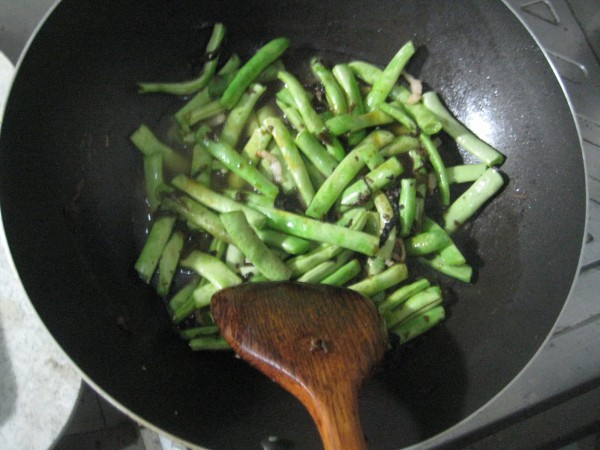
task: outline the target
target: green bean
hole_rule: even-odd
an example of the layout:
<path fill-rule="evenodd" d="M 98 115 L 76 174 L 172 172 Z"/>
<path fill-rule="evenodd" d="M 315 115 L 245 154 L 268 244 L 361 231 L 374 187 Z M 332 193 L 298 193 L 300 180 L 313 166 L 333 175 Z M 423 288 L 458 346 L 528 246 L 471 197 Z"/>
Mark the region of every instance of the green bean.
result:
<path fill-rule="evenodd" d="M 326 126 L 332 134 L 338 136 L 350 131 L 356 131 L 372 127 L 389 124 L 393 122 L 394 118 L 380 110 L 378 109 L 360 115 L 342 114 L 328 119 L 325 123 Z"/>
<path fill-rule="evenodd" d="M 190 126 L 192 126 L 198 123 L 215 117 L 222 113 L 225 110 L 218 100 L 213 100 L 203 105 L 188 112 L 184 118 Z"/>
<path fill-rule="evenodd" d="M 192 269 L 201 276 L 209 280 L 217 289 L 221 289 L 239 284 L 243 282 L 225 263 L 216 257 L 207 253 L 194 250 L 180 262 L 181 266 Z"/>
<path fill-rule="evenodd" d="M 353 256 L 351 251 L 345 250 L 347 251 L 343 251 L 332 260 L 324 261 L 303 274 L 297 279 L 297 281 L 309 283 L 318 283 L 341 267 Z"/>
<path fill-rule="evenodd" d="M 254 131 L 242 150 L 242 154 L 247 157 L 248 161 L 256 161 L 260 159 L 259 152 L 266 150 L 270 143 L 272 136 L 265 127 L 259 125 Z"/>
<path fill-rule="evenodd" d="M 268 169 L 267 172 L 271 175 L 271 179 L 279 185 L 285 194 L 293 194 L 296 190 L 296 185 L 291 172 L 283 156 L 279 147 L 273 139 L 268 152 L 276 158 L 278 165 L 274 166 L 270 158 L 261 160 L 261 167 Z M 277 174 L 277 169 L 281 173 Z M 264 153 L 263 157 L 267 155 Z"/>
<path fill-rule="evenodd" d="M 404 170 L 402 165 L 396 158 L 392 157 L 376 168 L 368 173 L 361 179 L 351 185 L 342 192 L 341 205 L 350 205 L 361 204 L 374 192 L 386 186 L 402 174 Z"/>
<path fill-rule="evenodd" d="M 442 230 L 433 230 L 429 231 L 423 231 L 410 237 L 404 241 L 406 253 L 410 256 L 423 256 L 437 251 L 447 246 L 450 242 L 448 235 Z"/>
<path fill-rule="evenodd" d="M 401 324 L 391 330 L 395 334 L 400 338 L 399 343 L 403 344 L 434 327 L 444 320 L 445 316 L 445 311 L 443 306 L 437 306 L 422 313 L 404 323 Z"/>
<path fill-rule="evenodd" d="M 277 231 L 268 229 L 258 229 L 260 230 L 255 230 L 260 239 L 270 247 L 281 250 L 288 254 L 295 255 L 305 254 L 310 248 L 311 244 L 310 241 Z"/>
<path fill-rule="evenodd" d="M 277 209 L 258 207 L 258 210 L 267 216 L 267 224 L 272 228 L 302 238 L 330 244 L 334 245 L 358 252 L 372 257 L 378 250 L 378 239 L 375 237 L 362 232 L 351 230 L 338 225 L 331 224 Z"/>
<path fill-rule="evenodd" d="M 151 227 L 147 238 L 143 248 L 135 264 L 135 269 L 144 282 L 149 283 L 155 271 L 164 248 L 168 241 L 172 231 L 176 219 L 171 216 L 161 216 L 154 221 Z"/>
<path fill-rule="evenodd" d="M 221 289 L 216 285 L 206 280 L 206 283 L 197 287 L 192 293 L 193 305 L 193 309 L 201 309 L 206 307 L 210 305 L 211 300 L 214 293 Z"/>
<path fill-rule="evenodd" d="M 411 232 L 415 218 L 416 204 L 416 180 L 413 178 L 403 178 L 401 181 L 401 188 L 399 198 L 399 210 L 400 232 L 401 237 L 405 238 L 408 237 Z"/>
<path fill-rule="evenodd" d="M 186 222 L 189 228 L 193 230 L 205 231 L 214 236 L 227 242 L 231 242 L 229 237 L 224 228 L 218 216 L 209 209 L 187 196 L 170 196 L 163 199 L 163 207 L 180 215 Z"/>
<path fill-rule="evenodd" d="M 427 135 L 421 134 L 419 138 L 428 155 L 431 164 L 436 175 L 440 197 L 441 202 L 443 206 L 448 206 L 450 203 L 450 189 L 445 167 L 442 159 L 435 145 Z"/>
<path fill-rule="evenodd" d="M 374 295 L 398 284 L 405 280 L 408 276 L 407 266 L 404 264 L 395 264 L 383 272 L 364 279 L 347 287 L 367 297 L 370 297 Z"/>
<path fill-rule="evenodd" d="M 373 111 L 379 104 L 384 102 L 397 82 L 404 68 L 414 53 L 415 49 L 412 41 L 408 41 L 392 58 L 381 74 L 374 83 L 371 90 L 365 99 L 365 105 L 368 111 Z"/>
<path fill-rule="evenodd" d="M 423 102 L 426 107 L 435 114 L 442 124 L 443 129 L 460 145 L 476 157 L 482 162 L 489 166 L 499 165 L 503 163 L 505 157 L 501 153 L 477 137 L 461 123 L 452 116 L 452 115 L 442 103 L 436 93 L 432 91 L 423 95 Z"/>
<path fill-rule="evenodd" d="M 214 158 L 222 162 L 230 171 L 235 173 L 251 185 L 257 190 L 264 195 L 274 197 L 278 194 L 279 189 L 253 166 L 248 163 L 235 149 L 223 142 L 217 142 L 210 140 L 205 140 L 205 144 L 208 150 Z"/>
<path fill-rule="evenodd" d="M 324 87 L 326 98 L 331 110 L 336 115 L 348 113 L 348 108 L 345 96 L 332 73 L 318 58 L 312 58 L 310 64 L 312 72 L 320 81 Z"/>
<path fill-rule="evenodd" d="M 384 320 L 388 328 L 393 328 L 406 321 L 425 311 L 441 304 L 442 300 L 441 289 L 437 286 L 431 286 L 413 295 L 404 302 L 396 309 L 387 311 L 382 314 Z"/>
<path fill-rule="evenodd" d="M 377 79 L 381 77 L 383 71 L 375 65 L 364 61 L 355 60 L 347 64 L 349 68 L 355 75 L 366 83 L 372 86 L 376 81 Z"/>
<path fill-rule="evenodd" d="M 220 336 L 201 336 L 190 340 L 189 343 L 191 350 L 196 351 L 212 351 L 227 350 L 231 350 L 230 346 L 224 338 Z"/>
<path fill-rule="evenodd" d="M 368 276 L 375 275 L 382 272 L 386 269 L 386 262 L 384 258 L 379 257 L 375 257 L 367 258 L 366 263 L 365 261 L 366 272 Z"/>
<path fill-rule="evenodd" d="M 181 172 L 188 173 L 190 169 L 189 161 L 180 154 L 165 144 L 161 142 L 147 126 L 142 124 L 130 137 L 130 139 L 135 146 L 145 155 L 149 155 L 154 153 L 158 153 L 162 155 L 164 165 L 169 169 L 177 173 Z"/>
<path fill-rule="evenodd" d="M 256 228 L 262 228 L 266 222 L 266 217 L 256 210 L 234 200 L 224 195 L 220 194 L 184 175 L 178 175 L 172 180 L 172 184 L 179 189 L 187 194 L 191 197 L 205 206 L 221 213 L 241 210 L 246 216 L 249 222 Z"/>
<path fill-rule="evenodd" d="M 143 156 L 144 174 L 146 195 L 150 208 L 151 212 L 155 212 L 160 204 L 160 190 L 164 184 L 163 171 L 163 156 L 159 153 L 148 154 Z"/>
<path fill-rule="evenodd" d="M 239 268 L 244 265 L 245 260 L 245 256 L 239 249 L 236 245 L 232 244 L 228 244 L 225 256 L 225 262 L 230 269 L 237 272 Z"/>
<path fill-rule="evenodd" d="M 308 160 L 303 154 L 303 158 L 313 187 L 318 190 L 322 185 L 325 181 L 327 177 L 320 172 L 310 160 Z"/>
<path fill-rule="evenodd" d="M 156 290 L 159 295 L 164 297 L 168 295 L 177 267 L 181 253 L 185 240 L 185 235 L 179 231 L 174 231 L 164 248 L 159 261 L 158 272 L 158 281 Z"/>
<path fill-rule="evenodd" d="M 415 122 L 404 110 L 401 104 L 396 102 L 391 104 L 385 103 L 381 103 L 377 106 L 382 112 L 391 117 L 398 122 L 403 125 L 412 133 L 417 132 L 417 126 Z"/>
<path fill-rule="evenodd" d="M 302 117 L 296 108 L 285 103 L 277 99 L 276 103 L 283 113 L 285 118 L 298 133 L 305 131 L 306 127 L 303 121 Z"/>
<path fill-rule="evenodd" d="M 452 204 L 444 214 L 445 230 L 450 233 L 454 232 L 458 228 L 477 212 L 481 206 L 498 192 L 504 186 L 504 181 L 499 171 L 493 168 L 489 168 L 458 198 Z"/>
<path fill-rule="evenodd" d="M 184 306 L 188 301 L 192 301 L 192 292 L 196 289 L 198 285 L 198 281 L 191 281 L 182 288 L 170 299 L 169 304 L 169 308 L 172 313 Z"/>
<path fill-rule="evenodd" d="M 463 265 L 467 262 L 465 257 L 451 239 L 449 235 L 450 243 L 438 251 L 438 255 L 449 265 Z M 441 232 L 447 232 L 437 223 L 425 215 L 422 222 L 422 230 L 426 232 L 432 231 Z"/>
<path fill-rule="evenodd" d="M 338 64 L 332 69 L 332 73 L 344 92 L 346 97 L 348 108 L 348 112 L 353 115 L 360 115 L 366 112 L 362 95 L 359 87 L 354 75 L 350 69 L 346 64 Z M 365 137 L 366 133 L 363 129 L 362 130 L 351 133 L 348 138 L 349 145 L 356 145 Z"/>
<path fill-rule="evenodd" d="M 369 170 L 373 170 L 379 166 L 384 163 L 384 158 L 381 153 L 379 149 L 374 145 L 366 145 L 360 147 L 358 151 L 359 156 L 365 163 L 369 169 Z"/>
<path fill-rule="evenodd" d="M 401 287 L 396 290 L 385 298 L 382 302 L 378 304 L 378 309 L 382 314 L 395 309 L 411 297 L 429 287 L 430 283 L 427 279 L 423 278 Z"/>
<path fill-rule="evenodd" d="M 219 75 L 226 75 L 234 73 L 238 73 L 237 72 L 242 62 L 242 61 L 238 54 L 233 53 L 227 61 L 226 61 L 218 72 Z"/>
<path fill-rule="evenodd" d="M 418 139 L 414 137 L 405 135 L 394 137 L 393 141 L 381 149 L 380 154 L 385 158 L 402 154 L 409 152 L 418 148 L 420 144 Z"/>
<path fill-rule="evenodd" d="M 203 106 L 210 102 L 211 98 L 211 95 L 208 87 L 202 89 L 196 94 L 180 109 L 174 114 L 177 123 L 185 129 L 189 129 L 189 125 L 190 125 L 188 120 L 190 112 Z"/>
<path fill-rule="evenodd" d="M 473 270 L 471 266 L 467 264 L 455 265 L 448 264 L 440 255 L 435 255 L 431 257 L 420 257 L 416 259 L 424 265 L 432 268 L 446 275 L 469 284 L 472 278 L 472 274 Z"/>
<path fill-rule="evenodd" d="M 218 63 L 218 55 L 217 53 L 226 33 L 226 29 L 220 22 L 214 25 L 212 34 L 206 48 L 206 54 L 207 60 L 199 77 L 193 80 L 175 83 L 138 83 L 140 93 L 158 92 L 179 95 L 188 95 L 196 92 L 204 88 L 212 78 L 216 71 Z"/>
<path fill-rule="evenodd" d="M 271 133 L 281 152 L 297 187 L 301 198 L 305 205 L 309 205 L 314 196 L 314 189 L 310 180 L 305 164 L 295 143 L 282 120 L 278 118 L 272 117 L 265 119 L 264 124 Z"/>
<path fill-rule="evenodd" d="M 360 147 L 366 145 L 375 145 L 379 148 L 388 143 L 393 139 L 393 133 L 382 130 L 376 130 L 369 135 L 342 160 L 316 193 L 311 203 L 306 211 L 306 215 L 315 218 L 321 218 L 328 212 L 342 192 L 360 171 L 364 167 L 365 163 L 359 156 Z"/>
<path fill-rule="evenodd" d="M 268 43 L 259 49 L 256 53 L 247 63 L 242 66 L 221 97 L 220 102 L 226 109 L 232 109 L 248 87 L 267 67 L 281 56 L 286 51 L 290 44 L 289 38 L 280 37 L 272 40 Z"/>
<path fill-rule="evenodd" d="M 282 81 L 293 98 L 294 105 L 301 115 L 308 130 L 312 133 L 318 136 L 327 131 L 323 121 L 311 105 L 311 100 L 302 85 L 295 76 L 288 72 L 283 71 L 278 74 L 278 78 Z"/>
<path fill-rule="evenodd" d="M 462 165 L 458 165 L 445 168 L 449 179 L 449 183 L 456 183 L 456 184 L 476 181 L 483 173 L 488 167 L 484 164 L 466 164 Z"/>
<path fill-rule="evenodd" d="M 423 183 L 417 182 L 416 190 L 415 209 L 415 217 L 413 223 L 413 228 L 416 232 L 420 231 L 423 222 L 425 209 L 425 199 L 427 191 L 427 186 Z"/>
<path fill-rule="evenodd" d="M 272 281 L 277 281 L 290 279 L 291 271 L 265 244 L 254 231 L 246 219 L 246 216 L 240 211 L 234 211 L 221 214 L 220 218 L 226 229 L 236 246 L 265 277 Z"/>
<path fill-rule="evenodd" d="M 196 337 L 205 336 L 216 335 L 220 332 L 218 326 L 214 325 L 209 325 L 207 326 L 202 326 L 190 328 L 180 331 L 180 335 L 183 339 L 188 340 Z"/>
<path fill-rule="evenodd" d="M 380 226 L 379 234 L 380 236 L 380 246 L 381 244 L 381 239 L 384 235 L 385 231 L 389 226 L 390 222 L 394 219 L 394 209 L 389 199 L 385 193 L 381 191 L 379 191 L 374 194 L 373 199 L 374 205 L 380 218 L 379 222 Z M 390 229 L 385 241 L 379 250 L 377 256 L 385 261 L 391 259 L 394 250 L 396 239 L 396 228 L 395 226 Z"/>
<path fill-rule="evenodd" d="M 221 140 L 229 145 L 233 147 L 237 146 L 241 134 L 247 121 L 257 102 L 266 90 L 266 87 L 260 84 L 252 84 L 241 97 L 234 107 L 233 107 L 228 115 L 225 123 L 221 132 Z"/>
<path fill-rule="evenodd" d="M 361 272 L 362 268 L 359 259 L 353 259 L 342 266 L 321 281 L 322 284 L 337 286 L 342 286 L 350 281 Z"/>
<path fill-rule="evenodd" d="M 313 134 L 306 130 L 299 132 L 295 139 L 295 142 L 298 147 L 303 153 L 325 177 L 332 174 L 338 163 L 337 160 L 328 153 L 325 148 Z"/>

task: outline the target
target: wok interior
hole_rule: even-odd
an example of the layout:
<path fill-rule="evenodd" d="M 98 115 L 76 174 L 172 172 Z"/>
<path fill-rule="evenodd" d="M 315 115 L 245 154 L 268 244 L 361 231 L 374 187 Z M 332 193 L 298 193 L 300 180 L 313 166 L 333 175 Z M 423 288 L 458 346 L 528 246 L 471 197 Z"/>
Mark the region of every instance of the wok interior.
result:
<path fill-rule="evenodd" d="M 173 109 L 173 97 L 136 94 L 136 81 L 189 79 L 196 73 L 212 23 L 219 20 L 229 27 L 228 46 L 246 57 L 273 36 L 290 36 L 295 51 L 343 55 L 384 65 L 402 44 L 412 38 L 419 49 L 409 69 L 437 90 L 452 110 L 462 120 L 508 156 L 502 169 L 510 179 L 505 190 L 480 216 L 474 225 L 458 233 L 457 241 L 477 270 L 477 283 L 468 286 L 441 278 L 450 314 L 446 323 L 401 349 L 391 351 L 361 394 L 361 414 L 370 447 L 379 449 L 398 448 L 439 433 L 481 407 L 512 380 L 534 354 L 551 329 L 572 285 L 581 247 L 585 214 L 585 190 L 581 150 L 570 112 L 556 78 L 533 40 L 500 1 L 270 2 L 233 1 L 105 2 L 65 0 L 59 5 L 38 34 L 20 68 L 5 115 L 0 154 L 0 198 L 7 237 L 18 271 L 34 306 L 57 341 L 97 386 L 123 407 L 172 434 L 208 448 L 255 448 L 268 436 L 277 436 L 299 448 L 319 448 L 319 438 L 309 416 L 291 396 L 229 353 L 192 353 L 174 332 L 162 302 L 137 277 L 132 268 L 141 244 L 140 228 L 145 222 L 140 181 L 141 159 L 127 138 L 140 123 L 155 124 Z"/>

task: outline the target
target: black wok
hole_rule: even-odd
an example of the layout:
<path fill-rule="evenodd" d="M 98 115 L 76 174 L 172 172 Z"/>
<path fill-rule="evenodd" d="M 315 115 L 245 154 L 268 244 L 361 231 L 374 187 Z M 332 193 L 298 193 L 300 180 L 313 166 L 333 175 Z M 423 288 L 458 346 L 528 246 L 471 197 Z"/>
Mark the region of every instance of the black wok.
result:
<path fill-rule="evenodd" d="M 462 231 L 457 239 L 478 272 L 476 283 L 468 286 L 442 279 L 451 314 L 446 323 L 402 349 L 390 352 L 382 367 L 362 390 L 361 413 L 370 446 L 374 449 L 390 449 L 416 443 L 449 428 L 488 402 L 522 370 L 548 335 L 568 295 L 576 272 L 583 238 L 585 214 L 585 184 L 581 149 L 569 106 L 553 71 L 529 34 L 501 1 L 486 0 L 265 2 L 241 1 L 121 1 L 63 0 L 45 22 L 20 65 L 5 114 L 0 153 L 0 198 L 6 234 L 15 264 L 32 303 L 54 337 L 97 389 L 126 411 L 183 440 L 213 449 L 258 449 L 261 441 L 272 434 L 293 443 L 297 449 L 319 448 L 319 438 L 309 416 L 291 396 L 229 353 L 192 353 L 173 331 L 162 302 L 136 276 L 133 270 L 145 221 L 139 186 L 141 161 L 127 137 L 142 122 L 156 124 L 173 109 L 173 99 L 162 95 L 138 96 L 136 81 L 187 79 L 196 73 L 212 21 L 223 21 L 230 30 L 228 46 L 246 56 L 271 37 L 287 35 L 300 55 L 319 50 L 333 58 L 361 58 L 383 65 L 408 38 L 420 48 L 409 69 L 437 90 L 457 116 L 508 156 L 502 170 L 511 178 L 502 194 L 481 214 L 475 225 Z"/>

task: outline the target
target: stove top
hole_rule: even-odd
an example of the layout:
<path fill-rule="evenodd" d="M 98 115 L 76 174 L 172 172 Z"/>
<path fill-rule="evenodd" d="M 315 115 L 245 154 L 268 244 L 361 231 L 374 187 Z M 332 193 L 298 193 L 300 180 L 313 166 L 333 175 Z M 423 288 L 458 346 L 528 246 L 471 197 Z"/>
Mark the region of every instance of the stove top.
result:
<path fill-rule="evenodd" d="M 584 247 L 578 276 L 569 298 L 552 334 L 531 362 L 515 380 L 485 407 L 451 429 L 421 444 L 417 448 L 561 448 L 576 440 L 590 446 L 577 448 L 600 448 L 600 303 L 597 299 L 600 285 L 600 2 L 596 0 L 502 0 L 521 20 L 542 47 L 560 79 L 572 107 L 581 138 L 587 173 L 588 199 L 587 241 Z M 35 27 L 54 2 L 50 0 L 0 0 L 0 48 L 15 62 Z M 99 397 L 89 400 L 94 394 L 88 393 L 82 397 L 85 404 L 74 411 L 71 429 L 64 430 L 67 438 L 82 432 L 81 416 L 93 414 L 90 403 L 97 403 L 103 418 L 108 408 Z M 140 430 L 139 446 L 127 448 L 178 448 L 173 444 L 147 430 Z M 105 436 L 115 442 L 106 420 L 96 421 L 90 446 Z"/>

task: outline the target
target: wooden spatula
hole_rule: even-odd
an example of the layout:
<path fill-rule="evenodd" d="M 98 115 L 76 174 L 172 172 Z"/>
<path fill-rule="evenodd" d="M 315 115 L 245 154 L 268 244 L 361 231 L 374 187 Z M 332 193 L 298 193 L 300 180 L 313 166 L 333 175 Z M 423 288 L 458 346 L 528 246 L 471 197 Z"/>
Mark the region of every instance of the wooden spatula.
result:
<path fill-rule="evenodd" d="M 287 282 L 244 284 L 222 290 L 213 296 L 211 306 L 212 314 L 224 338 L 242 358 L 286 389 L 304 404 L 314 419 L 326 450 L 367 450 L 358 412 L 358 394 L 360 386 L 375 364 L 381 360 L 387 348 L 387 335 L 383 321 L 373 303 L 358 293 L 346 289 L 329 286 Z"/>

